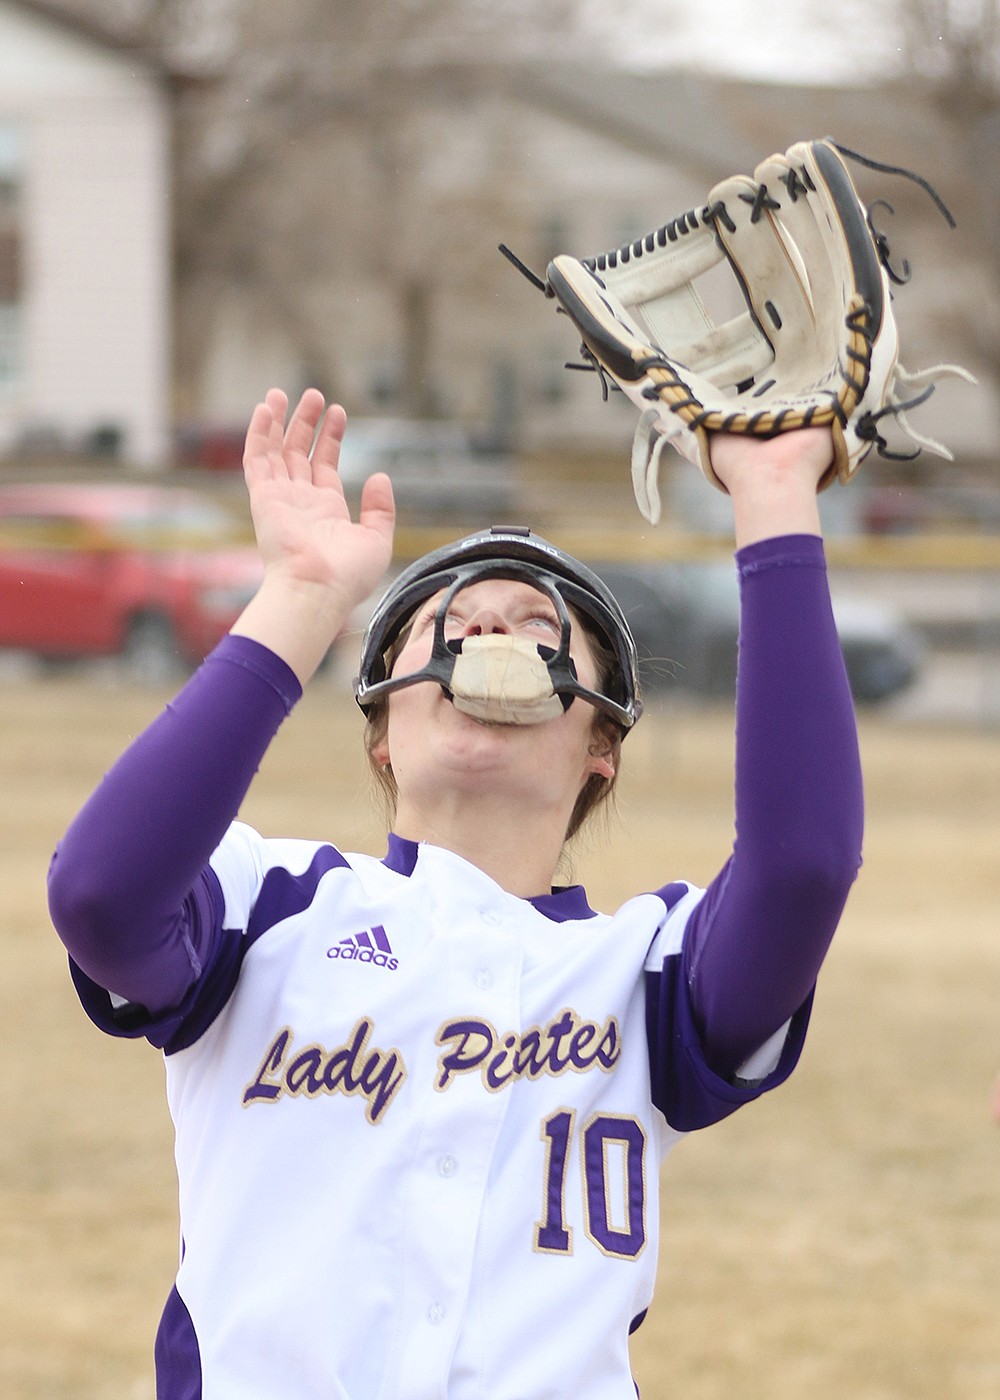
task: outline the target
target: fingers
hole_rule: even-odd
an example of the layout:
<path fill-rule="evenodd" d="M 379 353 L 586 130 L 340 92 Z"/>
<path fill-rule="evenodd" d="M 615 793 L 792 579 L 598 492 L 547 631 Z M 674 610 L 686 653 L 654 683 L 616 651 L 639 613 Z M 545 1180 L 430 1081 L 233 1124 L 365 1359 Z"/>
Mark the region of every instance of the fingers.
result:
<path fill-rule="evenodd" d="M 390 479 L 386 473 L 375 473 L 365 481 L 362 491 L 359 515 L 359 524 L 378 533 L 391 545 L 395 519 L 395 507 L 392 487 Z"/>
<path fill-rule="evenodd" d="M 273 416 L 277 421 L 279 432 L 283 429 L 284 419 L 287 412 L 288 402 L 287 395 L 281 390 L 277 388 L 270 388 L 265 396 L 265 404 L 270 409 Z"/>
<path fill-rule="evenodd" d="M 271 414 L 271 420 L 268 432 L 268 451 L 273 462 L 280 455 L 285 418 L 288 406 L 287 395 L 279 389 L 272 388 L 266 395 L 264 401 Z"/>
<path fill-rule="evenodd" d="M 324 408 L 324 398 L 316 389 L 307 389 L 302 395 L 289 421 L 283 440 L 283 457 L 290 478 L 308 480 L 312 477 L 310 455 L 317 424 Z"/>
<path fill-rule="evenodd" d="M 284 435 L 284 455 L 291 476 L 311 476 L 309 460 L 316 428 L 325 406 L 324 396 L 314 389 L 307 389 L 302 395 L 291 417 Z"/>
<path fill-rule="evenodd" d="M 321 485 L 331 485 L 336 478 L 342 440 L 346 424 L 346 413 L 340 405 L 330 405 L 321 421 L 311 456 L 314 480 Z"/>
<path fill-rule="evenodd" d="M 311 480 L 324 485 L 333 484 L 346 420 L 344 410 L 338 405 L 325 406 L 323 395 L 317 389 L 306 389 L 285 426 L 288 404 L 288 397 L 281 389 L 271 388 L 253 411 L 247 433 L 244 457 L 244 467 L 248 481 L 276 478 Z"/>
<path fill-rule="evenodd" d="M 243 462 L 246 479 L 250 483 L 270 478 L 274 473 L 274 453 L 280 453 L 280 442 L 287 400 L 280 390 L 271 390 L 262 402 L 257 404 L 251 417 L 245 441 Z"/>

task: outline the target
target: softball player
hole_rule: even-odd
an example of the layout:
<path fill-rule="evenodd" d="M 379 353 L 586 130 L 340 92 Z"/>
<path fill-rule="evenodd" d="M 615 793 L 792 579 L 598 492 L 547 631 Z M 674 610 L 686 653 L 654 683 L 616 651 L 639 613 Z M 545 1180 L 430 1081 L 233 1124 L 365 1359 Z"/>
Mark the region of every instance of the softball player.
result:
<path fill-rule="evenodd" d="M 367 717 L 367 748 L 395 807 L 382 859 L 316 841 L 265 838 L 235 818 L 265 749 L 353 608 L 372 591 L 389 563 L 394 509 L 388 479 L 372 477 L 352 522 L 335 471 L 345 415 L 308 391 L 285 427 L 286 398 L 274 390 L 254 412 L 247 437 L 246 478 L 266 576 L 239 623 L 168 707 L 121 757 L 69 828 L 52 862 L 49 903 L 87 1013 L 109 1034 L 146 1037 L 164 1051 L 175 1136 L 183 1251 L 155 1344 L 158 1400 L 474 1400 L 631 1400 L 628 1338 L 649 1307 L 657 1262 L 659 1164 L 678 1138 L 721 1119 L 787 1078 L 801 1050 L 816 975 L 860 862 L 861 790 L 853 715 L 827 592 L 814 489 L 832 453 L 826 429 L 766 441 L 717 437 L 712 464 L 732 497 L 742 594 L 741 660 L 737 699 L 736 846 L 707 891 L 673 877 L 606 914 L 593 911 L 582 888 L 552 885 L 564 841 L 614 785 L 623 739 L 641 711 L 631 636 L 615 601 L 586 567 L 523 530 L 484 531 L 405 570 L 376 610 L 364 641 L 357 695 Z"/>

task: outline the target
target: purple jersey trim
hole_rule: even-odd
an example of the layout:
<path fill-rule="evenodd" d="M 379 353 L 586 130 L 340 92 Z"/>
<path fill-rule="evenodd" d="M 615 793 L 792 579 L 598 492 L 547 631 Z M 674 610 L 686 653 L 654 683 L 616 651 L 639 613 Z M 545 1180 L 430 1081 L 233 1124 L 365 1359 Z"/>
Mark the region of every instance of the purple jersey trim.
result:
<path fill-rule="evenodd" d="M 646 972 L 646 1020 L 650 1059 L 652 1100 L 676 1132 L 691 1132 L 714 1124 L 783 1082 L 792 1072 L 801 1054 L 812 1005 L 811 993 L 793 1016 L 776 1069 L 760 1081 L 743 1081 L 718 1074 L 706 1060 L 702 1033 L 696 1021 L 684 971 L 684 959 L 680 953 L 667 956 L 658 972 Z"/>
<path fill-rule="evenodd" d="M 155 1012 L 179 1005 L 209 959 L 213 923 L 204 917 L 198 898 L 198 878 L 232 821 L 266 751 L 301 688 L 284 662 L 247 637 L 225 637 L 176 697 L 120 757 L 71 824 L 53 858 L 49 874 L 49 904 L 53 922 L 74 962 L 95 982 Z"/>
<path fill-rule="evenodd" d="M 215 873 L 209 867 L 199 877 L 198 888 L 204 892 L 203 909 L 213 911 L 204 915 L 203 930 L 209 952 L 199 976 L 176 1007 L 151 1013 L 141 1004 L 132 1002 L 116 1007 L 108 991 L 93 980 L 71 959 L 71 974 L 82 1005 L 93 1022 L 105 1032 L 123 1038 L 145 1037 L 152 1044 L 169 1054 L 192 1045 L 211 1025 L 232 995 L 249 945 L 241 930 L 222 927 L 224 900 Z"/>
<path fill-rule="evenodd" d="M 673 882 L 654 892 L 656 896 L 662 900 L 668 912 L 672 910 L 689 892 L 691 887 L 683 882 Z"/>
<path fill-rule="evenodd" d="M 402 876 L 409 877 L 415 868 L 419 852 L 419 843 L 399 836 L 391 831 L 388 835 L 388 850 L 383 862 L 389 869 Z"/>
<path fill-rule="evenodd" d="M 277 923 L 304 911 L 312 904 L 321 879 L 333 869 L 350 867 L 345 857 L 331 845 L 325 845 L 316 852 L 307 870 L 298 876 L 279 866 L 269 871 L 262 882 L 247 928 L 247 940 L 250 945 Z"/>
<path fill-rule="evenodd" d="M 526 901 L 553 922 L 568 922 L 596 917 L 595 911 L 590 907 L 585 890 L 581 885 L 554 887 L 549 893 L 532 897 Z M 411 876 L 416 866 L 419 855 L 419 843 L 390 832 L 388 836 L 388 851 L 382 862 L 391 870 L 406 877 Z"/>
<path fill-rule="evenodd" d="M 584 887 L 579 885 L 554 887 L 550 893 L 532 897 L 528 901 L 535 909 L 553 922 L 578 921 L 596 917 L 595 911 L 590 907 Z"/>
<path fill-rule="evenodd" d="M 156 1337 L 154 1352 L 157 1397 L 161 1400 L 202 1400 L 202 1370 L 199 1345 L 193 1321 L 187 1308 L 175 1287 L 171 1291 L 162 1314 Z"/>
<path fill-rule="evenodd" d="M 83 1006 L 91 1020 L 104 1032 L 125 1038 L 136 1038 L 150 1035 L 152 1028 L 162 1029 L 162 1036 L 153 1042 L 161 1046 L 172 1033 L 170 1029 L 197 995 L 198 981 L 193 982 L 182 1002 L 161 1014 L 152 1014 L 143 1003 L 130 1000 L 116 1006 L 108 989 L 85 972 L 71 954 L 69 960 L 72 979 Z M 198 978 L 205 976 L 216 957 L 224 904 L 221 888 L 213 871 L 207 867 L 200 875 L 186 902 L 185 920 L 203 930 L 201 941 L 208 954 L 204 962 L 198 961 Z"/>
<path fill-rule="evenodd" d="M 71 964 L 74 981 L 83 1006 L 95 1024 L 108 1033 L 127 1038 L 142 1036 L 169 1055 L 191 1046 L 207 1031 L 229 1001 L 237 984 L 243 962 L 253 944 L 281 921 L 305 911 L 312 903 L 321 880 L 332 869 L 349 868 L 346 859 L 331 846 L 324 846 L 316 853 L 307 870 L 297 876 L 280 866 L 270 870 L 264 879 L 245 932 L 222 927 L 224 901 L 217 878 L 210 868 L 201 876 L 212 892 L 214 914 L 210 950 L 200 975 L 178 1007 L 151 1016 L 142 1005 L 131 1003 L 115 1008 L 107 991 L 88 978 L 75 964 Z"/>

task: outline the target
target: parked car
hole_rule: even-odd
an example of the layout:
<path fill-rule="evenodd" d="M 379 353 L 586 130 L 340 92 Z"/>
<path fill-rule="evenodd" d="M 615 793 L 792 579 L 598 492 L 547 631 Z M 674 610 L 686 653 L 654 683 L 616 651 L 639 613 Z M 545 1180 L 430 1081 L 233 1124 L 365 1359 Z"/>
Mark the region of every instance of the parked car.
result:
<path fill-rule="evenodd" d="M 613 564 L 597 567 L 620 602 L 635 633 L 640 659 L 640 675 L 647 695 L 673 689 L 713 699 L 733 696 L 736 674 L 739 601 L 735 568 L 727 563 L 635 565 Z M 923 641 L 910 624 L 892 609 L 871 600 L 834 597 L 833 606 L 848 676 L 855 701 L 876 704 L 908 689 L 918 677 L 923 657 Z"/>
<path fill-rule="evenodd" d="M 0 648 L 27 650 L 49 659 L 121 655 L 135 674 L 154 680 L 198 662 L 230 627 L 260 582 L 261 566 L 256 549 L 246 543 L 242 525 L 223 505 L 193 490 L 143 484 L 40 484 L 0 486 Z"/>
<path fill-rule="evenodd" d="M 375 471 L 386 471 L 392 480 L 397 507 L 402 518 L 417 521 L 455 520 L 477 527 L 509 521 L 518 511 L 518 487 L 515 462 L 505 454 L 480 449 L 469 432 L 456 422 L 389 419 L 349 419 L 340 457 L 340 473 L 349 501 L 355 505 L 365 480 Z"/>

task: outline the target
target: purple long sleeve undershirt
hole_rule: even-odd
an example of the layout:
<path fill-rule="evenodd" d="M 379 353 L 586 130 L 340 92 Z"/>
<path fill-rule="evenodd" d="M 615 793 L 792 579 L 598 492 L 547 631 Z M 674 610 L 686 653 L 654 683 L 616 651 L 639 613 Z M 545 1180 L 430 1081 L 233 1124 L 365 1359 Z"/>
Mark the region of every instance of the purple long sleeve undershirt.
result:
<path fill-rule="evenodd" d="M 738 552 L 741 612 L 736 712 L 735 841 L 732 855 L 694 914 L 684 953 L 692 1003 L 711 1065 L 725 1078 L 735 1074 L 747 1057 L 801 1006 L 811 990 L 861 863 L 863 792 L 854 709 L 830 602 L 822 542 L 817 536 L 801 535 L 763 541 Z"/>
<path fill-rule="evenodd" d="M 821 540 L 812 536 L 790 536 L 750 546 L 737 555 L 741 584 L 741 633 L 736 712 L 736 839 L 733 854 L 697 909 L 686 946 L 686 968 L 706 1058 L 720 1074 L 729 1075 L 802 1004 L 813 984 L 860 862 L 862 794 L 853 709 L 830 607 Z M 52 921 L 75 962 L 92 980 L 156 1014 L 179 1004 L 201 970 L 209 928 L 210 894 L 203 870 L 237 811 L 276 731 L 302 693 L 291 670 L 269 650 L 243 637 L 226 637 L 170 705 L 117 761 L 72 823 L 54 856 L 48 881 Z"/>
<path fill-rule="evenodd" d="M 210 915 L 208 887 L 200 875 L 234 818 L 273 737 L 303 692 L 294 674 L 280 658 L 250 639 L 232 635 L 225 637 L 172 702 L 117 760 L 69 827 L 53 858 L 49 874 L 49 907 L 54 924 L 75 963 L 99 985 L 145 1007 L 151 1015 L 178 1005 L 202 967 Z"/>

